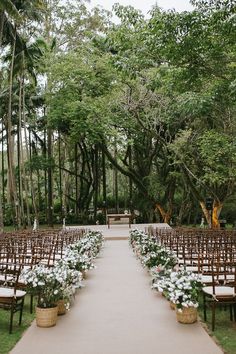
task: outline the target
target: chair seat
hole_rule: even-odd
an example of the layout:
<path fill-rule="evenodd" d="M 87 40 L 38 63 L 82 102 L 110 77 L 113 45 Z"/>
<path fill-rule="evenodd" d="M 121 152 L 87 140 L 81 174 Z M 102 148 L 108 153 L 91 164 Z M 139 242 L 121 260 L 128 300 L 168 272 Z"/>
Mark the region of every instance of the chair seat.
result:
<path fill-rule="evenodd" d="M 230 281 L 234 281 L 235 277 L 235 275 L 233 274 L 228 274 L 224 275 L 219 275 L 219 280 L 225 281 L 223 280 Z"/>
<path fill-rule="evenodd" d="M 32 268 L 31 265 L 24 264 L 24 268 L 23 266 L 24 270 L 28 270 Z"/>
<path fill-rule="evenodd" d="M 47 259 L 41 259 L 40 264 L 47 266 L 53 266 L 54 265 L 54 261 L 52 260 L 47 261 L 49 260 Z"/>
<path fill-rule="evenodd" d="M 0 282 L 8 282 L 12 280 L 13 280 L 13 276 L 7 275 L 8 276 L 2 275 L 0 273 Z"/>
<path fill-rule="evenodd" d="M 20 284 L 27 285 L 27 282 L 25 281 L 26 280 L 20 277 L 18 280 L 19 285 Z"/>
<path fill-rule="evenodd" d="M 212 276 L 210 275 L 201 275 L 201 280 L 202 284 L 212 283 Z"/>
<path fill-rule="evenodd" d="M 186 270 L 189 271 L 194 272 L 198 272 L 198 266 L 191 265 L 187 266 L 189 265 L 186 265 Z"/>
<path fill-rule="evenodd" d="M 14 289 L 12 288 L 8 288 L 0 287 L 0 299 L 1 297 L 4 298 L 14 297 L 16 295 L 17 298 L 20 298 L 26 295 L 26 292 L 21 290 L 16 290 L 16 294 L 14 294 Z"/>
<path fill-rule="evenodd" d="M 63 257 L 59 254 L 56 254 L 55 256 L 55 260 L 59 260 Z"/>
<path fill-rule="evenodd" d="M 213 292 L 213 287 L 211 286 L 205 286 L 207 287 L 203 287 L 203 292 L 209 295 L 215 296 L 221 297 L 219 296 L 226 297 L 224 296 L 236 297 L 236 295 L 234 289 L 234 288 L 227 286 L 215 286 L 215 295 Z"/>

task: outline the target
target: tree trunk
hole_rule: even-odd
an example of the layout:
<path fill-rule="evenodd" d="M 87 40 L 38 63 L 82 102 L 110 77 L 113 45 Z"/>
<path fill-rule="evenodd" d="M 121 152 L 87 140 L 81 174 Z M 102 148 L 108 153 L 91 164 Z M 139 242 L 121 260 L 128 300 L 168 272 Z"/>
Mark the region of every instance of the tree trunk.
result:
<path fill-rule="evenodd" d="M 48 218 L 47 222 L 49 226 L 53 228 L 53 176 L 52 161 L 53 155 L 52 146 L 53 132 L 49 124 L 48 119 L 48 114 L 50 110 L 50 106 L 44 107 L 44 118 L 47 118 L 47 147 L 48 169 L 47 167 L 47 188 L 48 214 L 47 212 Z M 45 33 L 46 41 L 49 47 L 51 46 L 51 42 L 52 38 L 51 36 L 52 24 L 52 4 L 51 0 L 46 1 L 45 21 L 44 26 L 45 24 Z M 48 72 L 45 87 L 45 92 L 51 93 L 51 81 L 50 72 Z M 46 187 L 45 190 L 46 193 Z"/>
<path fill-rule="evenodd" d="M 2 197 L 0 194 L 0 232 L 3 232 L 4 226 L 3 212 L 2 201 Z"/>
<path fill-rule="evenodd" d="M 14 217 L 13 221 L 17 227 L 19 227 L 20 223 L 18 209 L 18 202 L 16 192 L 16 182 L 14 172 L 14 147 L 12 133 L 12 99 L 13 77 L 13 73 L 15 53 L 16 39 L 16 27 L 14 33 L 15 33 L 12 51 L 12 57 L 10 69 L 9 74 L 9 94 L 8 109 L 6 129 L 7 131 L 7 149 L 8 165 L 9 187 L 10 202 L 11 202 Z"/>
<path fill-rule="evenodd" d="M 133 211 L 133 182 L 131 177 L 127 177 L 129 178 L 129 208 L 131 213 L 133 213 L 134 209 Z M 130 145 L 129 150 L 129 168 L 131 171 L 132 167 L 132 149 Z"/>
<path fill-rule="evenodd" d="M 4 226 L 4 207 L 3 209 L 4 201 L 5 190 L 4 185 L 5 182 L 4 177 L 4 133 L 3 135 L 4 128 L 3 121 L 2 123 L 2 159 L 1 163 L 2 171 L 2 177 L 1 181 L 2 185 L 0 197 L 0 232 L 3 232 Z"/>
<path fill-rule="evenodd" d="M 63 192 L 62 194 L 63 216 L 65 217 L 67 216 L 68 206 L 68 196 L 67 198 L 69 187 L 69 178 L 68 174 L 64 171 L 63 170 L 62 177 L 62 188 Z M 67 145 L 65 141 L 64 147 L 61 151 L 62 158 L 61 161 L 61 167 L 64 168 L 66 164 L 67 154 Z"/>
<path fill-rule="evenodd" d="M 2 172 L 2 202 L 3 214 L 4 216 L 5 208 L 5 164 L 4 157 L 5 159 L 4 152 L 4 126 L 2 121 L 2 158 L 1 162 Z"/>
<path fill-rule="evenodd" d="M 103 211 L 105 223 L 106 223 L 107 216 L 107 197 L 106 174 L 106 157 L 104 151 L 102 151 L 102 181 L 103 199 Z"/>
<path fill-rule="evenodd" d="M 24 128 L 24 132 L 25 148 L 27 161 L 29 161 L 30 163 L 31 157 L 31 144 L 30 137 L 28 140 L 26 125 L 25 103 L 25 90 L 24 81 L 23 79 L 22 92 L 22 115 Z M 31 166 L 30 165 L 29 172 L 29 176 L 30 180 L 29 187 L 27 183 L 27 193 L 28 189 L 30 193 L 32 198 L 32 203 L 34 215 L 34 220 L 36 217 L 37 225 L 39 221 L 38 218 L 38 212 L 36 203 L 35 192 L 35 187 L 34 189 L 32 170 Z M 27 211 L 27 220 L 28 226 L 31 226 L 30 214 L 28 201 L 26 201 Z M 28 194 L 26 193 L 26 199 L 28 199 Z M 25 167 L 24 169 L 24 175 L 25 173 Z M 25 182 L 26 184 L 26 180 L 24 177 Z"/>
<path fill-rule="evenodd" d="M 98 167 L 98 147 L 99 146 L 95 145 L 94 150 L 94 159 L 93 174 L 93 178 L 94 202 L 94 220 L 96 220 L 97 216 L 97 211 L 98 193 L 98 182 L 99 178 Z"/>
<path fill-rule="evenodd" d="M 119 207 L 118 190 L 118 171 L 116 167 L 114 165 L 113 168 L 113 182 L 114 184 L 113 191 L 115 199 L 115 207 L 116 213 L 119 213 Z M 114 158 L 117 162 L 117 142 L 115 140 L 114 156 Z"/>
<path fill-rule="evenodd" d="M 46 168 L 44 171 L 44 196 L 45 194 L 44 203 L 44 210 L 47 211 L 48 209 L 48 198 L 47 200 L 48 191 L 47 172 Z M 46 162 L 47 156 L 47 143 L 46 130 L 44 130 L 44 145 L 43 154 Z M 48 224 L 48 212 L 45 212 L 45 220 Z M 44 108 L 44 116 L 46 119 L 46 108 Z"/>
<path fill-rule="evenodd" d="M 75 165 L 75 193 L 76 193 L 75 197 L 76 201 L 75 206 L 75 212 L 77 219 L 78 217 L 78 201 L 79 197 L 78 180 L 78 146 L 76 142 L 75 147 L 74 153 Z"/>
<path fill-rule="evenodd" d="M 60 205 L 61 221 L 65 217 L 63 207 L 62 189 L 62 167 L 61 144 L 61 135 L 59 131 L 58 133 L 58 156 L 59 174 L 59 191 L 60 201 Z"/>
<path fill-rule="evenodd" d="M 48 225 L 51 227 L 53 227 L 53 181 L 52 162 L 52 156 L 53 158 L 52 151 L 52 131 L 50 127 L 48 127 L 47 132 L 47 147 L 48 167 L 48 171 L 47 169 L 48 175 Z"/>
<path fill-rule="evenodd" d="M 217 200 L 214 200 L 213 206 L 212 217 L 212 228 L 217 229 L 221 228 L 220 227 L 219 216 L 221 212 L 223 205 L 224 204 Z"/>
<path fill-rule="evenodd" d="M 25 223 L 24 206 L 23 193 L 22 172 L 22 168 L 23 160 L 21 157 L 22 153 L 21 146 L 22 146 L 21 141 L 21 134 L 22 124 L 21 126 L 22 118 L 22 80 L 20 77 L 19 82 L 19 101 L 18 114 L 17 135 L 17 153 L 18 173 L 18 188 L 19 210 L 20 218 L 22 222 L 23 227 L 26 227 Z"/>
<path fill-rule="evenodd" d="M 206 220 L 210 228 L 211 228 L 212 224 L 211 216 L 211 212 L 210 211 L 206 209 L 206 206 L 204 201 L 199 201 L 200 205 Z"/>
<path fill-rule="evenodd" d="M 3 10 L 0 10 L 0 49 L 1 51 L 2 43 L 3 33 L 4 25 L 4 21 L 5 17 L 4 12 Z"/>
<path fill-rule="evenodd" d="M 178 215 L 176 219 L 176 224 L 177 226 L 181 226 L 184 218 L 184 216 L 185 218 L 189 210 L 191 210 L 192 202 L 188 199 L 184 199 L 181 203 L 181 205 L 179 209 Z"/>
<path fill-rule="evenodd" d="M 169 223 L 172 216 L 172 206 L 171 208 L 170 206 L 168 211 L 165 211 L 163 207 L 161 207 L 161 205 L 157 203 L 156 206 L 155 210 L 156 209 L 159 210 L 160 213 L 164 223 L 170 224 Z"/>

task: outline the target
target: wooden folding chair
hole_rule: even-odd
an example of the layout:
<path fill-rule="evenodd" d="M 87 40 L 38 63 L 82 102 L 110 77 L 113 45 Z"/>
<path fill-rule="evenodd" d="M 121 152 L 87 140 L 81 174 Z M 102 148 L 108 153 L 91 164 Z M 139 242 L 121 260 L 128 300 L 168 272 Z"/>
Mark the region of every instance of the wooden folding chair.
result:
<path fill-rule="evenodd" d="M 236 264 L 235 262 L 228 262 L 223 260 L 217 259 L 217 260 L 213 259 L 211 267 L 212 283 L 213 284 L 203 287 L 203 299 L 204 315 L 204 319 L 206 322 L 207 315 L 206 308 L 208 303 L 211 307 L 212 311 L 212 332 L 215 328 L 215 324 L 216 306 L 223 305 L 230 305 L 230 316 L 231 320 L 233 319 L 232 312 L 232 307 L 234 310 L 234 319 L 236 322 L 236 274 L 235 270 Z"/>
<path fill-rule="evenodd" d="M 24 304 L 24 299 L 26 292 L 18 289 L 18 280 L 21 272 L 22 266 L 21 264 L 11 263 L 0 263 L 0 272 L 3 277 L 5 277 L 5 282 L 2 283 L 0 287 L 0 308 L 10 311 L 9 333 L 12 333 L 13 322 L 13 318 L 14 314 L 18 311 L 20 312 L 19 321 L 19 326 L 21 323 Z"/>

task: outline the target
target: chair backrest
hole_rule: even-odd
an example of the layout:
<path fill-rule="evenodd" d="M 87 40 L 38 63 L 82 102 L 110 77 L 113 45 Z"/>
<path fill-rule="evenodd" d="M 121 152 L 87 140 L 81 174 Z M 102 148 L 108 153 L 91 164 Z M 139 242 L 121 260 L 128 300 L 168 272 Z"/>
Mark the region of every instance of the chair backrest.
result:
<path fill-rule="evenodd" d="M 234 294 L 236 294 L 236 262 L 234 261 L 229 261 L 223 258 L 222 256 L 219 252 L 213 256 L 212 263 L 211 271 L 212 273 L 212 278 L 213 294 L 216 294 L 216 287 L 221 286 L 229 286 L 234 288 Z"/>
<path fill-rule="evenodd" d="M 0 271 L 1 287 L 14 288 L 14 292 L 15 294 L 18 286 L 18 284 L 19 279 L 22 269 L 22 263 L 18 263 L 14 262 L 15 263 L 9 262 L 1 262 L 0 265 Z"/>

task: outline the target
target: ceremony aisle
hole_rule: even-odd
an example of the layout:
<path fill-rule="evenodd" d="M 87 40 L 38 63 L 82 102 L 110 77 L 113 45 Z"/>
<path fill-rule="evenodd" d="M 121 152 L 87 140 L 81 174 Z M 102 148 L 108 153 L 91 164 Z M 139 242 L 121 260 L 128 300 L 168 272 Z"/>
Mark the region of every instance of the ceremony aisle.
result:
<path fill-rule="evenodd" d="M 105 246 L 100 256 L 96 261 L 97 268 L 89 273 L 84 288 L 79 290 L 69 313 L 59 318 L 56 326 L 48 329 L 38 328 L 34 322 L 13 350 L 12 354 L 110 354 L 221 354 L 221 350 L 208 335 L 199 323 L 188 325 L 182 325 L 176 321 L 174 311 L 170 310 L 168 302 L 156 292 L 150 290 L 150 276 L 141 268 L 140 263 L 135 257 L 128 244 L 128 240 L 110 240 L 105 242 Z"/>

